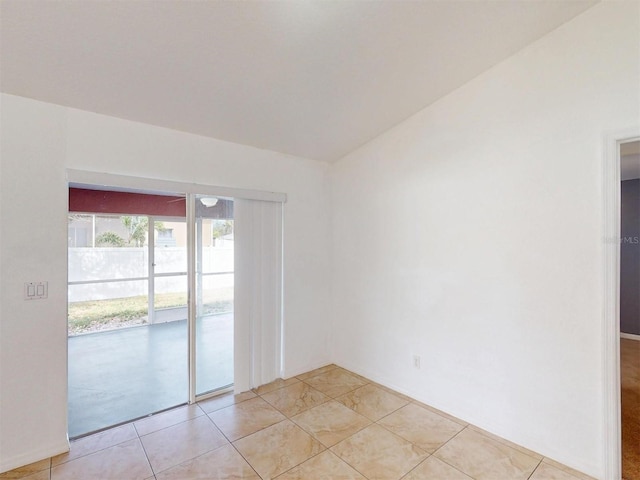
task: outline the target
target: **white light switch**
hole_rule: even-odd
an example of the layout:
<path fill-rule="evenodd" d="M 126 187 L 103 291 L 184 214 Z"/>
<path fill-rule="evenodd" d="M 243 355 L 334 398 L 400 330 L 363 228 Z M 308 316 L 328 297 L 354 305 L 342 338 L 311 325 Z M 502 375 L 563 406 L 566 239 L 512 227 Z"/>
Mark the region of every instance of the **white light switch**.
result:
<path fill-rule="evenodd" d="M 24 300 L 34 300 L 47 298 L 48 294 L 48 282 L 26 282 L 24 285 Z"/>

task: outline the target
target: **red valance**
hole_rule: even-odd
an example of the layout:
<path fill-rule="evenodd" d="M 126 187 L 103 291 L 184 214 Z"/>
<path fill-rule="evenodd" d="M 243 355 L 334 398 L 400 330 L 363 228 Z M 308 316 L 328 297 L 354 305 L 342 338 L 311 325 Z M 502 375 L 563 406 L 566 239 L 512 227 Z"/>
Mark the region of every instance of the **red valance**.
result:
<path fill-rule="evenodd" d="M 128 215 L 144 215 L 174 217 L 186 217 L 186 206 L 184 197 L 125 192 L 85 189 L 69 187 L 69 212 L 80 213 L 94 213 Z"/>

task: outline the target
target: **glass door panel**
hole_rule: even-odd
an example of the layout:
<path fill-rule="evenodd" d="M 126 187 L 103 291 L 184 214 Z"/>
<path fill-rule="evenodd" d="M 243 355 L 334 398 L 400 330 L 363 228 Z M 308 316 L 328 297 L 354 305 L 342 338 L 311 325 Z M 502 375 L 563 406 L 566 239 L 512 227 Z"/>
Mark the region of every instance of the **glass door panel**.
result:
<path fill-rule="evenodd" d="M 150 217 L 148 237 L 153 239 L 149 259 L 149 316 L 150 330 L 154 337 L 163 341 L 153 343 L 155 363 L 153 371 L 149 372 L 154 383 L 147 393 L 150 397 L 162 399 L 162 410 L 188 401 L 188 345 L 187 322 L 187 258 L 186 221 L 182 218 L 168 218 Z"/>
<path fill-rule="evenodd" d="M 69 212 L 69 285 L 69 434 L 72 438 L 186 403 L 199 396 L 224 389 L 234 384 L 234 245 L 233 200 L 189 195 L 188 217 L 194 222 L 190 231 L 185 217 L 77 213 Z"/>
<path fill-rule="evenodd" d="M 196 263 L 196 302 L 195 336 L 196 368 L 196 395 L 201 395 L 225 388 L 233 385 L 233 355 L 234 303 L 233 299 L 234 277 L 233 201 L 203 196 L 199 196 L 195 199 Z"/>
<path fill-rule="evenodd" d="M 150 306 L 151 323 L 156 324 L 171 322 L 181 322 L 185 324 L 185 329 L 188 315 L 187 308 L 188 297 L 187 274 L 188 263 L 187 254 L 187 228 L 186 221 L 182 219 L 160 219 L 154 218 L 154 240 L 153 258 L 151 259 L 152 275 L 153 302 Z"/>
<path fill-rule="evenodd" d="M 69 370 L 69 436 L 73 438 L 117 424 L 139 418 L 184 403 L 188 400 L 186 300 L 186 257 L 177 239 L 171 244 L 170 225 L 146 216 L 87 214 L 69 213 L 68 283 L 69 317 L 68 360 Z"/>

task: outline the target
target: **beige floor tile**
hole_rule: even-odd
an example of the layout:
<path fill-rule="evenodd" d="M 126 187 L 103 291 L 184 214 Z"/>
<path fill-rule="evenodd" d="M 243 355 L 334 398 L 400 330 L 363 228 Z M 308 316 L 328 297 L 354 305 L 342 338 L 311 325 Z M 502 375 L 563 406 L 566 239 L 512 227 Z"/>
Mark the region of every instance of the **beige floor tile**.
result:
<path fill-rule="evenodd" d="M 254 480 L 260 480 L 259 477 L 251 467 L 236 450 L 232 445 L 228 444 L 219 448 L 157 474 L 156 476 L 157 480 L 233 480 L 237 479 Z"/>
<path fill-rule="evenodd" d="M 369 479 L 397 480 L 410 471 L 428 456 L 426 452 L 416 446 L 376 424 L 374 424 L 335 445 L 331 450 L 341 458 Z"/>
<path fill-rule="evenodd" d="M 560 463 L 553 460 L 545 457 L 542 462 L 556 468 L 577 478 L 580 480 L 596 480 L 595 478 L 573 469 Z"/>
<path fill-rule="evenodd" d="M 372 383 L 376 383 L 374 382 L 373 382 L 367 378 L 356 373 L 348 370 L 341 367 L 337 367 L 337 369 L 356 377 L 357 378 L 366 384 Z"/>
<path fill-rule="evenodd" d="M 308 460 L 300 465 L 277 477 L 278 480 L 368 480 L 330 451 L 325 451 Z"/>
<path fill-rule="evenodd" d="M 480 428 L 474 425 L 469 425 L 469 429 L 473 430 L 483 435 L 499 442 L 505 445 L 515 449 L 529 456 L 537 459 L 541 461 L 544 457 L 536 452 L 527 449 L 519 445 L 509 441 L 505 439 Z"/>
<path fill-rule="evenodd" d="M 515 480 L 528 479 L 539 463 L 539 460 L 468 428 L 467 428 L 438 450 L 434 455 L 467 474 L 477 480 L 487 480 L 506 479 Z"/>
<path fill-rule="evenodd" d="M 401 479 L 403 480 L 474 480 L 468 476 L 451 466 L 433 456 L 431 456 L 419 465 L 406 476 Z"/>
<path fill-rule="evenodd" d="M 579 480 L 579 477 L 574 476 L 569 473 L 542 461 L 538 467 L 530 478 L 532 480 Z"/>
<path fill-rule="evenodd" d="M 346 371 L 340 368 L 335 368 L 324 373 L 307 379 L 304 381 L 314 388 L 331 397 L 335 398 L 363 386 L 368 383 L 357 376 Z"/>
<path fill-rule="evenodd" d="M 294 384 L 262 395 L 262 398 L 288 417 L 295 415 L 330 400 L 330 398 L 302 381 Z"/>
<path fill-rule="evenodd" d="M 411 402 L 421 407 L 431 411 L 455 423 L 457 423 L 465 427 L 469 425 L 469 423 L 463 420 L 448 414 L 442 411 L 423 403 L 415 400 Z"/>
<path fill-rule="evenodd" d="M 293 417 L 292 420 L 302 428 L 313 436 L 323 444 L 328 447 L 332 446 L 369 425 L 371 421 L 355 412 L 337 401 L 330 401 Z"/>
<path fill-rule="evenodd" d="M 406 405 L 408 401 L 404 400 L 397 396 L 373 384 L 368 384 L 335 399 L 360 414 L 374 421 L 378 420 Z"/>
<path fill-rule="evenodd" d="M 135 439 L 138 436 L 132 424 L 128 424 L 114 428 L 92 435 L 71 442 L 70 447 L 70 452 L 56 456 L 51 459 L 53 466 L 93 453 L 129 440 Z"/>
<path fill-rule="evenodd" d="M 370 384 L 375 385 L 380 388 L 408 402 L 410 402 L 414 401 L 412 398 L 407 396 L 384 385 L 373 382 Z"/>
<path fill-rule="evenodd" d="M 233 441 L 279 422 L 286 418 L 272 406 L 260 397 L 258 397 L 212 412 L 209 416 L 229 440 Z"/>
<path fill-rule="evenodd" d="M 43 460 L 26 465 L 0 474 L 0 480 L 15 479 L 22 479 L 28 476 L 41 472 L 45 470 L 48 471 L 51 465 L 51 460 L 52 459 L 48 458 Z"/>
<path fill-rule="evenodd" d="M 21 478 L 21 480 L 50 480 L 50 471 L 48 468 L 47 470 L 43 470 L 26 476 Z"/>
<path fill-rule="evenodd" d="M 143 436 L 161 429 L 187 421 L 205 414 L 197 405 L 188 405 L 186 406 L 180 407 L 133 422 L 139 436 Z"/>
<path fill-rule="evenodd" d="M 461 431 L 464 427 L 426 409 L 414 404 L 408 404 L 395 412 L 379 421 L 378 423 L 398 435 L 416 445 L 427 452 L 432 453 Z"/>
<path fill-rule="evenodd" d="M 140 437 L 154 472 L 160 472 L 210 451 L 228 443 L 222 434 L 207 416 L 201 416 L 194 419 L 163 429 L 142 437 Z"/>
<path fill-rule="evenodd" d="M 320 443 L 289 420 L 285 420 L 233 443 L 242 455 L 258 473 L 262 479 L 271 479 L 314 456 L 321 452 L 324 448 Z"/>
<path fill-rule="evenodd" d="M 338 367 L 334 364 L 330 364 L 311 371 L 297 376 L 296 378 L 300 380 L 304 380 L 327 372 L 336 368 Z"/>
<path fill-rule="evenodd" d="M 207 414 L 225 407 L 248 400 L 257 396 L 253 391 L 247 391 L 239 394 L 235 394 L 231 392 L 197 402 L 201 409 Z"/>
<path fill-rule="evenodd" d="M 0 480 L 32 480 L 117 479 L 156 480 L 219 479 L 344 480 L 594 480 L 585 475 L 421 403 L 335 365 L 329 365 L 287 380 L 279 379 L 255 390 L 236 395 L 230 393 L 202 401 L 195 405 L 181 407 L 72 442 L 70 453 L 0 474 Z M 225 435 L 235 443 L 230 444 Z"/>
<path fill-rule="evenodd" d="M 259 395 L 261 395 L 299 382 L 300 380 L 295 377 L 285 380 L 281 379 L 277 379 L 274 381 L 267 384 L 261 386 L 253 390 L 253 391 Z"/>
<path fill-rule="evenodd" d="M 134 439 L 76 459 L 51 468 L 51 480 L 85 480 L 89 479 L 112 480 L 145 480 L 154 474 L 150 467 L 139 439 Z"/>

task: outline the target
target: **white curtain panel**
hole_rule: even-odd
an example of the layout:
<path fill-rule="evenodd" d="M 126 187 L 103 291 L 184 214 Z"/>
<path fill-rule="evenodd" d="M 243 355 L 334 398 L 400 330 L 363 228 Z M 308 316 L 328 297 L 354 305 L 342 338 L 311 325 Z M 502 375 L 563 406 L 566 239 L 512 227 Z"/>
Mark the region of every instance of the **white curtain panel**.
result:
<path fill-rule="evenodd" d="M 239 393 L 273 381 L 281 375 L 282 361 L 281 346 L 282 324 L 282 227 L 283 203 L 277 202 L 241 199 L 235 198 L 234 203 L 235 284 L 234 371 L 235 392 Z"/>

